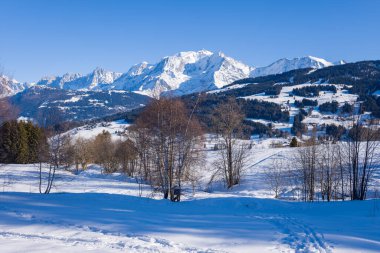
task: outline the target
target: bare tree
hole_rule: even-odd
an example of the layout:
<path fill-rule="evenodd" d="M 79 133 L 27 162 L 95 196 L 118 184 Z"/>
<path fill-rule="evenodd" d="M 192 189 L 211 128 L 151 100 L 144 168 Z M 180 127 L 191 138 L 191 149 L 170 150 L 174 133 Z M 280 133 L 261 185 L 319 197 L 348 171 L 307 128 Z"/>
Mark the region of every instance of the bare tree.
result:
<path fill-rule="evenodd" d="M 92 141 L 81 138 L 79 138 L 74 141 L 73 145 L 74 149 L 74 157 L 77 174 L 79 171 L 79 167 L 80 165 L 82 170 L 86 170 L 88 165 L 92 160 L 92 152 L 91 148 L 92 148 L 91 142 Z"/>
<path fill-rule="evenodd" d="M 315 186 L 316 178 L 317 157 L 318 151 L 318 147 L 316 144 L 315 138 L 312 138 L 306 142 L 306 146 L 303 147 L 298 150 L 298 160 L 301 170 L 301 176 L 303 184 L 303 197 L 305 201 L 314 201 L 315 196 L 316 184 Z"/>
<path fill-rule="evenodd" d="M 182 185 L 182 180 L 186 178 L 187 171 L 191 170 L 195 163 L 199 160 L 200 154 L 197 150 L 197 146 L 201 140 L 202 134 L 199 123 L 185 107 L 182 101 L 175 99 L 162 98 L 151 103 L 146 108 L 136 121 L 136 126 L 130 129 L 133 133 L 141 165 L 149 175 L 145 175 L 153 185 L 159 187 L 165 198 L 169 198 L 173 201 L 179 201 L 180 193 Z"/>
<path fill-rule="evenodd" d="M 286 175 L 286 171 L 284 163 L 284 158 L 281 156 L 274 156 L 276 157 L 272 158 L 272 162 L 270 167 L 266 169 L 265 174 L 265 178 L 271 189 L 274 193 L 275 194 L 275 198 L 279 198 L 279 195 L 285 185 Z"/>
<path fill-rule="evenodd" d="M 378 155 L 376 151 L 379 144 L 379 131 L 373 127 L 371 123 L 365 127 L 358 117 L 355 123 L 351 129 L 346 139 L 343 143 L 347 167 L 349 168 L 349 175 L 350 195 L 352 200 L 364 200 L 366 197 L 369 182 L 373 179 L 373 173 L 379 160 Z"/>
<path fill-rule="evenodd" d="M 102 172 L 109 173 L 113 173 L 117 171 L 118 169 L 118 163 L 116 157 L 115 158 L 116 144 L 112 141 L 111 134 L 107 131 L 103 131 L 102 133 L 98 134 L 95 138 L 92 143 L 92 150 L 93 154 L 92 155 L 94 163 L 101 165 L 104 169 L 104 171 Z"/>
<path fill-rule="evenodd" d="M 41 157 L 42 161 L 41 159 L 39 170 L 39 193 L 49 194 L 53 185 L 55 179 L 56 173 L 59 168 L 64 167 L 70 165 L 69 159 L 70 160 L 72 159 L 71 155 L 68 151 L 71 145 L 71 139 L 69 135 L 60 133 L 58 133 L 51 137 L 49 142 L 49 152 L 47 157 Z M 47 178 L 43 179 L 43 173 L 44 167 L 47 167 L 48 173 Z M 46 180 L 45 186 L 44 188 L 43 180 Z M 41 162 L 46 159 L 45 163 Z"/>
<path fill-rule="evenodd" d="M 135 177 L 136 161 L 138 156 L 137 154 L 137 150 L 134 143 L 129 139 L 126 139 L 128 140 L 118 142 L 116 145 L 115 156 L 118 161 L 121 171 L 131 177 Z"/>
<path fill-rule="evenodd" d="M 153 166 L 153 155 L 151 151 L 152 146 L 151 145 L 151 140 L 149 136 L 149 131 L 145 128 L 140 127 L 135 125 L 128 128 L 128 135 L 130 139 L 134 141 L 137 154 L 138 158 L 137 159 L 135 178 L 139 186 L 139 195 L 142 196 L 142 184 L 145 182 L 153 182 L 152 175 L 151 171 Z"/>
<path fill-rule="evenodd" d="M 339 153 L 339 149 L 338 145 L 332 144 L 330 141 L 320 145 L 319 152 L 317 174 L 316 176 L 319 183 L 319 187 L 322 199 L 323 200 L 331 201 L 332 198 L 337 198 L 338 185 L 340 185 L 339 156 L 338 158 Z"/>
<path fill-rule="evenodd" d="M 373 126 L 371 121 L 363 122 L 358 115 L 354 119 L 354 123 L 348 134 L 340 143 L 336 144 L 330 141 L 317 145 L 314 137 L 310 139 L 297 151 L 297 159 L 300 169 L 295 171 L 299 172 L 297 176 L 302 183 L 302 196 L 305 201 L 311 201 L 315 200 L 316 196 L 321 196 L 322 200 L 330 201 L 336 199 L 340 199 L 344 200 L 346 196 L 350 196 L 351 200 L 364 200 L 367 195 L 369 184 L 373 180 L 374 172 L 379 161 L 378 148 L 380 137 L 379 130 Z"/>
<path fill-rule="evenodd" d="M 219 159 L 216 161 L 215 166 L 219 172 L 223 173 L 227 187 L 227 188 L 231 188 L 240 182 L 242 170 L 243 170 L 247 156 L 248 146 L 238 139 L 243 137 L 242 128 L 242 123 L 244 116 L 240 108 L 234 99 L 230 98 L 225 103 L 221 104 L 215 109 L 213 121 L 214 121 L 215 131 L 219 137 Z"/>

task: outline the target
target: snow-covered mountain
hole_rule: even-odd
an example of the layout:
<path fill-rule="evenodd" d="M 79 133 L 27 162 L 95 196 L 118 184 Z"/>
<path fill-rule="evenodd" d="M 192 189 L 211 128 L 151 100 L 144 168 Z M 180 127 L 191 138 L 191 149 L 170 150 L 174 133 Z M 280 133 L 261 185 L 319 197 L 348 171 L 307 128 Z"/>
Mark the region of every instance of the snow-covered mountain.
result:
<path fill-rule="evenodd" d="M 125 73 L 119 73 L 105 70 L 101 68 L 97 68 L 92 72 L 86 75 L 75 73 L 73 74 L 67 73 L 62 76 L 45 77 L 38 81 L 36 85 L 45 87 L 68 90 L 93 91 L 102 90 L 117 90 L 132 91 L 153 97 L 157 97 L 163 95 L 180 95 L 203 91 L 213 90 L 221 88 L 237 80 L 249 77 L 255 77 L 273 74 L 278 74 L 295 69 L 306 68 L 313 68 L 317 69 L 335 65 L 343 64 L 346 62 L 342 61 L 332 63 L 320 58 L 310 56 L 291 59 L 281 59 L 265 67 L 261 67 L 257 68 L 249 66 L 222 53 L 215 53 L 205 50 L 193 51 L 181 52 L 174 55 L 165 57 L 155 64 L 151 64 L 144 62 L 134 65 Z M 0 86 L 0 96 L 7 96 L 12 95 L 32 85 L 30 84 L 21 84 L 16 81 L 7 79 L 7 85 Z"/>
<path fill-rule="evenodd" d="M 26 83 L 21 83 L 16 80 L 4 75 L 1 75 L 0 78 L 0 98 L 1 98 L 13 95 L 24 90 L 29 87 L 30 87 L 30 84 Z"/>
<path fill-rule="evenodd" d="M 101 68 L 96 68 L 94 71 L 87 75 L 83 76 L 77 73 L 73 74 L 67 73 L 60 77 L 45 77 L 38 81 L 36 85 L 45 85 L 49 87 L 70 90 L 101 90 L 108 89 L 107 85 L 111 84 L 118 78 L 123 74 L 121 73 L 107 71 Z"/>
<path fill-rule="evenodd" d="M 253 77 L 264 76 L 274 74 L 278 74 L 289 71 L 297 69 L 308 68 L 313 68 L 318 69 L 335 65 L 345 64 L 345 62 L 341 61 L 334 63 L 324 60 L 324 59 L 311 56 L 307 56 L 305 57 L 290 59 L 283 58 L 265 67 L 261 67 L 257 68 L 252 71 L 250 76 Z"/>
<path fill-rule="evenodd" d="M 132 67 L 128 72 L 124 74 L 112 85 L 114 89 L 118 89 L 134 91 L 151 96 L 158 96 L 162 94 L 166 94 L 179 95 L 219 88 L 231 83 L 236 80 L 248 77 L 253 68 L 221 53 L 215 53 L 205 50 L 195 51 L 181 52 L 175 55 L 166 57 L 154 65 L 143 62 Z"/>

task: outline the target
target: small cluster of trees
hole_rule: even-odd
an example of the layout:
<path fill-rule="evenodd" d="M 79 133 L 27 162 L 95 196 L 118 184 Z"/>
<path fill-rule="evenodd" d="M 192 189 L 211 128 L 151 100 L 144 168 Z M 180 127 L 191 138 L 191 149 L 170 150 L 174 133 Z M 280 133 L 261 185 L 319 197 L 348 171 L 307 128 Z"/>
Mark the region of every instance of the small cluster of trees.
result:
<path fill-rule="evenodd" d="M 130 176 L 134 176 L 135 162 L 137 155 L 136 149 L 133 143 L 128 139 L 124 141 L 120 140 L 116 141 L 111 139 L 111 133 L 104 131 L 91 139 L 85 139 L 79 138 L 73 139 L 69 134 L 55 133 L 49 138 L 48 145 L 45 149 L 40 151 L 38 162 L 39 164 L 39 191 L 46 194 L 50 193 L 52 187 L 54 182 L 57 170 L 62 169 L 71 171 L 77 173 L 81 170 L 85 170 L 89 164 L 93 163 L 101 165 L 104 173 L 122 172 Z"/>
<path fill-rule="evenodd" d="M 322 91 L 330 91 L 335 93 L 337 92 L 337 88 L 333 85 L 316 85 L 312 86 L 309 86 L 298 88 L 293 89 L 292 94 L 297 96 L 308 97 L 314 97 L 319 96 L 319 92 Z"/>
<path fill-rule="evenodd" d="M 20 164 L 35 163 L 41 159 L 41 155 L 45 152 L 47 144 L 47 139 L 45 134 L 43 130 L 30 122 L 20 121 L 12 120 L 14 121 L 7 121 L 2 124 L 0 128 L 0 163 L 16 163 Z"/>
<path fill-rule="evenodd" d="M 62 167 L 68 169 L 74 166 L 77 173 L 81 170 L 87 169 L 88 165 L 93 163 L 101 165 L 103 169 L 103 173 L 123 172 L 129 176 L 134 176 L 135 167 L 135 161 L 137 157 L 137 153 L 135 145 L 130 139 L 122 140 L 113 140 L 111 134 L 107 131 L 103 131 L 93 138 L 89 139 L 77 138 L 73 139 L 69 134 L 55 134 L 50 140 L 50 145 L 51 151 L 61 158 L 57 163 L 57 167 Z"/>
<path fill-rule="evenodd" d="M 277 198 L 281 191 L 288 187 L 292 188 L 293 193 L 298 191 L 298 198 L 305 201 L 309 201 L 322 200 L 326 201 L 351 199 L 352 200 L 364 200 L 367 196 L 369 185 L 372 179 L 377 165 L 380 160 L 378 154 L 378 148 L 380 136 L 379 131 L 359 124 L 355 124 L 345 139 L 338 143 L 330 142 L 317 143 L 316 138 L 312 138 L 303 143 L 302 147 L 299 148 L 293 159 L 281 159 L 281 164 L 277 159 L 272 165 L 266 173 L 269 185 Z"/>
<path fill-rule="evenodd" d="M 361 110 L 363 111 L 367 111 L 371 112 L 374 117 L 380 118 L 380 96 L 364 95 L 363 94 L 360 98 L 360 99 L 365 102 L 362 105 Z"/>
<path fill-rule="evenodd" d="M 322 112 L 336 113 L 337 112 L 339 107 L 339 103 L 338 102 L 334 100 L 335 101 L 329 102 L 324 103 L 319 106 L 319 111 Z"/>
<path fill-rule="evenodd" d="M 350 114 L 350 116 L 353 112 L 354 106 L 346 102 L 345 104 L 340 107 L 338 102 L 334 100 L 335 101 L 328 102 L 322 103 L 324 104 L 319 105 L 319 111 L 323 113 L 336 113 L 340 112 L 342 114 Z"/>
<path fill-rule="evenodd" d="M 295 106 L 301 108 L 302 108 L 306 106 L 317 106 L 318 104 L 319 103 L 315 100 L 307 99 L 305 98 L 300 101 L 298 100 L 295 101 Z"/>
<path fill-rule="evenodd" d="M 291 133 L 295 135 L 299 136 L 306 132 L 306 128 L 305 124 L 302 123 L 302 121 L 305 117 L 303 113 L 301 112 L 297 114 L 294 117 L 293 125 L 291 129 Z"/>
<path fill-rule="evenodd" d="M 353 105 L 349 104 L 350 103 L 345 102 L 343 106 L 342 105 L 340 109 L 342 114 L 351 114 L 353 113 L 353 109 L 354 109 Z"/>
<path fill-rule="evenodd" d="M 304 200 L 311 201 L 315 200 L 317 191 L 318 191 L 322 200 L 343 199 L 347 197 L 353 200 L 365 200 L 368 189 L 369 183 L 372 178 L 375 167 L 375 160 L 378 161 L 376 150 L 378 143 L 377 141 L 379 136 L 379 132 L 360 126 L 354 126 L 346 140 L 338 144 L 325 143 L 318 146 L 313 143 L 308 143 L 310 145 L 299 150 L 298 161 L 301 167 L 302 175 L 303 196 Z"/>
<path fill-rule="evenodd" d="M 131 138 L 135 144 L 137 153 L 138 174 L 142 179 L 150 184 L 163 194 L 163 198 L 175 201 L 179 201 L 181 188 L 184 181 L 192 181 L 194 178 L 194 171 L 202 160 L 202 154 L 199 149 L 202 139 L 202 132 L 199 123 L 195 117 L 193 111 L 189 112 L 181 101 L 176 99 L 167 99 L 163 98 L 152 102 L 147 106 L 137 119 L 134 126 L 129 129 Z"/>
<path fill-rule="evenodd" d="M 327 136 L 328 136 L 332 137 L 334 141 L 336 141 L 340 140 L 342 136 L 346 133 L 346 128 L 340 125 L 338 126 L 334 124 L 328 124 L 330 125 L 326 125 L 325 131 Z"/>
<path fill-rule="evenodd" d="M 287 111 L 282 111 L 280 105 L 275 103 L 263 101 L 260 101 L 255 99 L 251 100 L 247 99 L 238 99 L 237 102 L 241 109 L 245 114 L 248 118 L 264 119 L 272 121 L 287 122 L 289 119 L 289 112 Z"/>
<path fill-rule="evenodd" d="M 286 137 L 290 134 L 288 132 L 279 130 L 279 129 L 274 128 L 272 123 L 265 124 L 251 120 L 244 120 L 242 125 L 244 134 L 244 138 L 245 137 L 249 138 L 249 136 L 254 135 L 273 137 Z"/>

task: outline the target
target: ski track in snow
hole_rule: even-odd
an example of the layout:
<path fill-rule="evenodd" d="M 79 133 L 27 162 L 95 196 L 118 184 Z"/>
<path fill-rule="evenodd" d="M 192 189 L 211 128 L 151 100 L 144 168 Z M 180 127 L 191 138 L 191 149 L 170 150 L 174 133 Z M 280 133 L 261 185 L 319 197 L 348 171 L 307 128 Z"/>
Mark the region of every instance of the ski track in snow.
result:
<path fill-rule="evenodd" d="M 310 226 L 305 225 L 305 223 L 297 220 L 297 219 L 286 216 L 270 216 L 263 219 L 273 224 L 280 229 L 283 237 L 279 243 L 280 244 L 284 244 L 290 247 L 290 252 L 315 252 L 328 253 L 332 252 L 330 247 L 325 240 L 323 234 L 318 233 L 313 230 Z M 280 151 L 261 159 L 249 167 L 251 168 L 273 157 L 278 156 L 283 156 L 282 151 Z M 288 252 L 282 250 L 280 252 Z"/>
<path fill-rule="evenodd" d="M 161 238 L 157 238 L 141 235 L 137 235 L 117 233 L 92 226 L 70 224 L 64 221 L 56 220 L 49 220 L 38 218 L 34 215 L 14 210 L 10 210 L 5 207 L 0 207 L 0 210 L 6 211 L 9 213 L 13 213 L 19 220 L 26 221 L 29 225 L 38 224 L 53 225 L 60 231 L 59 235 L 54 235 L 43 233 L 24 233 L 0 230 L 0 238 L 5 239 L 13 239 L 30 240 L 36 243 L 44 243 L 48 241 L 64 246 L 76 247 L 77 246 L 85 247 L 87 249 L 104 249 L 120 252 L 142 252 L 146 253 L 155 252 L 161 252 L 206 253 L 224 253 L 225 251 L 210 249 L 200 249 L 193 247 L 188 247 L 182 244 L 169 241 Z M 61 235 L 65 233 L 65 237 Z"/>
<path fill-rule="evenodd" d="M 281 243 L 290 246 L 290 252 L 315 252 L 328 253 L 332 252 L 330 247 L 325 240 L 323 234 L 318 233 L 313 229 L 309 226 L 302 222 L 296 219 L 285 216 L 281 216 L 272 218 L 269 220 L 281 230 L 282 236 Z"/>
<path fill-rule="evenodd" d="M 187 247 L 181 244 L 176 244 L 166 240 L 143 236 L 137 236 L 115 235 L 101 232 L 102 236 L 99 236 L 99 231 L 90 227 L 88 232 L 94 232 L 93 234 L 87 233 L 84 239 L 82 234 L 78 232 L 73 232 L 65 236 L 51 235 L 47 235 L 44 233 L 34 233 L 34 234 L 0 231 L 0 238 L 9 239 L 21 239 L 32 240 L 38 243 L 44 243 L 44 241 L 54 242 L 54 244 L 60 244 L 66 246 L 72 246 L 70 247 L 81 246 L 90 249 L 110 249 L 122 252 L 128 251 L 126 252 L 178 252 L 201 253 L 221 253 L 223 252 L 210 249 L 203 250 L 191 247 Z M 78 237 L 79 234 L 82 237 Z"/>

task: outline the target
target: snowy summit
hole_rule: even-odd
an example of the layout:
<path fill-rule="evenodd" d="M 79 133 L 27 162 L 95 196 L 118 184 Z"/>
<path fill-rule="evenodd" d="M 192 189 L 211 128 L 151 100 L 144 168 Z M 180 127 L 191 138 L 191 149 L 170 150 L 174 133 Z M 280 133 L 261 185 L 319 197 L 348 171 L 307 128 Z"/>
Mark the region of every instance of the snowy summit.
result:
<path fill-rule="evenodd" d="M 256 68 L 251 74 L 251 77 L 255 77 L 275 74 L 279 74 L 285 72 L 297 69 L 307 68 L 311 68 L 318 69 L 335 65 L 339 65 L 344 64 L 344 61 L 340 61 L 335 64 L 330 62 L 323 59 L 312 56 L 308 56 L 304 57 L 291 59 L 284 58 L 277 61 L 265 67 Z"/>
<path fill-rule="evenodd" d="M 311 56 L 291 59 L 281 59 L 265 67 L 252 67 L 241 62 L 220 52 L 217 53 L 206 50 L 201 50 L 197 51 L 187 51 L 178 53 L 174 55 L 165 57 L 155 64 L 144 62 L 132 66 L 127 72 L 123 73 L 108 71 L 101 68 L 97 68 L 86 76 L 78 73 L 67 73 L 62 76 L 57 76 L 45 77 L 38 81 L 37 85 L 58 89 L 87 91 L 94 90 L 122 90 L 135 92 L 152 97 L 158 97 L 162 95 L 166 95 L 175 96 L 211 90 L 219 89 L 240 79 L 277 74 L 292 70 L 304 68 L 313 68 L 318 69 L 330 66 L 344 64 L 344 61 L 339 61 L 335 63 L 330 62 L 323 59 Z M 31 84 L 22 84 L 13 82 L 4 92 L 0 91 L 1 96 L 9 96 L 28 88 Z"/>

